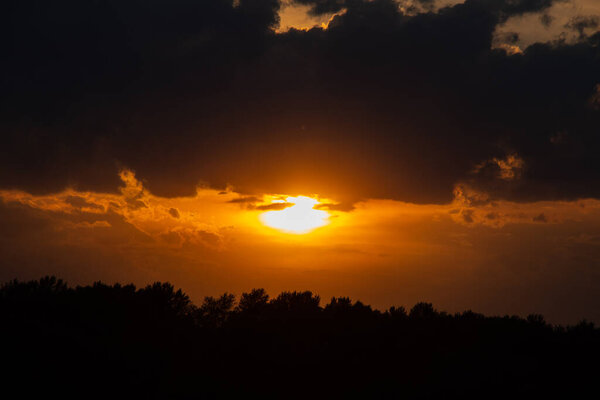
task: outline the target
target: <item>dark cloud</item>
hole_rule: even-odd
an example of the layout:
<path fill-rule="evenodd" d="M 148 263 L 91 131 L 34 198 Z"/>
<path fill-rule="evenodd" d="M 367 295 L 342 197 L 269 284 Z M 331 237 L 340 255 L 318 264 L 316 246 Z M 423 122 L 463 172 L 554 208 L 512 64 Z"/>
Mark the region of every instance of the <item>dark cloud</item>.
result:
<path fill-rule="evenodd" d="M 426 10 L 433 10 L 435 6 L 436 0 L 417 0 L 416 2 L 422 7 Z"/>
<path fill-rule="evenodd" d="M 260 198 L 255 196 L 241 196 L 243 197 L 236 198 L 227 202 L 232 203 L 241 204 L 243 208 L 251 210 L 269 211 L 274 210 L 282 210 L 289 207 L 293 206 L 293 203 L 281 202 L 269 204 L 256 204 L 264 201 Z"/>
<path fill-rule="evenodd" d="M 547 218 L 544 213 L 540 213 L 540 214 L 534 217 L 533 220 L 535 222 L 543 222 L 543 223 L 547 222 Z"/>
<path fill-rule="evenodd" d="M 180 214 L 178 210 L 175 208 L 170 208 L 168 211 L 170 215 L 174 218 L 180 218 Z"/>
<path fill-rule="evenodd" d="M 293 204 L 291 203 L 274 203 L 272 204 L 262 205 L 251 207 L 254 209 L 263 211 L 280 210 L 293 206 Z"/>
<path fill-rule="evenodd" d="M 241 204 L 245 208 L 251 210 L 259 210 L 263 211 L 278 210 L 282 210 L 286 208 L 290 207 L 294 204 L 283 202 L 279 203 L 265 204 L 259 205 L 256 203 L 260 203 L 264 200 L 255 196 L 241 196 L 243 197 L 236 198 L 229 201 L 229 203 L 234 203 Z"/>
<path fill-rule="evenodd" d="M 498 218 L 499 217 L 497 213 L 491 212 L 487 214 L 486 213 L 485 217 L 490 220 L 494 220 Z"/>
<path fill-rule="evenodd" d="M 597 110 L 600 110 L 600 84 L 598 84 L 595 91 L 590 98 L 589 101 L 591 107 Z"/>
<path fill-rule="evenodd" d="M 359 2 L 351 0 L 295 0 L 294 3 L 311 6 L 309 13 L 313 15 L 318 15 L 330 13 L 335 13 L 340 11 L 347 6 L 352 6 Z"/>
<path fill-rule="evenodd" d="M 586 30 L 591 29 L 596 30 L 600 23 L 600 18 L 597 16 L 576 16 L 571 19 L 565 26 L 565 28 L 578 32 L 580 38 L 586 37 Z"/>
<path fill-rule="evenodd" d="M 515 32 L 504 32 L 500 34 L 496 34 L 494 38 L 494 44 L 501 43 L 516 44 L 519 40 L 519 34 Z"/>
<path fill-rule="evenodd" d="M 135 199 L 126 199 L 126 200 L 128 207 L 134 210 L 141 208 L 147 208 L 147 204 L 144 201 Z"/>
<path fill-rule="evenodd" d="M 76 208 L 89 208 L 99 210 L 104 210 L 104 207 L 101 205 L 89 202 L 84 198 L 80 196 L 78 196 L 70 195 L 65 198 L 65 202 Z"/>
<path fill-rule="evenodd" d="M 551 26 L 553 21 L 554 21 L 554 17 L 553 17 L 550 15 L 545 13 L 540 16 L 540 21 L 544 27 L 549 27 Z"/>
<path fill-rule="evenodd" d="M 461 215 L 464 221 L 465 222 L 469 224 L 474 222 L 473 216 L 474 210 L 468 209 L 466 209 L 461 212 Z"/>
<path fill-rule="evenodd" d="M 0 153 L 0 186 L 44 194 L 66 188 L 114 192 L 119 188 L 118 169 L 131 167 L 152 193 L 167 196 L 192 195 L 200 182 L 222 189 L 230 184 L 243 193 L 317 193 L 346 203 L 373 196 L 429 203 L 450 202 L 455 184 L 463 181 L 496 197 L 520 200 L 600 197 L 599 111 L 590 105 L 598 83 L 600 34 L 582 36 L 580 42 L 536 44 L 515 55 L 492 48 L 496 27 L 512 16 L 546 12 L 552 0 L 472 0 L 434 12 L 405 16 L 394 0 L 296 0 L 318 14 L 347 10 L 333 19 L 328 28 L 275 34 L 280 4 L 274 0 L 134 1 L 6 0 L 0 11 L 0 40 L 3 50 L 0 87 L 0 128 L 4 135 Z M 522 172 L 510 182 L 494 171 L 472 175 L 475 167 L 490 160 L 503 160 L 513 153 L 523 160 Z M 556 145 L 547 140 L 560 131 L 569 136 L 568 145 Z M 135 198 L 131 206 L 144 207 Z"/>
<path fill-rule="evenodd" d="M 319 204 L 314 207 L 316 209 L 320 209 L 334 211 L 350 212 L 354 210 L 355 208 L 354 204 L 350 203 L 341 203 L 337 204 L 329 203 L 322 203 L 324 204 Z"/>
<path fill-rule="evenodd" d="M 258 197 L 252 196 L 244 196 L 242 197 L 236 198 L 229 201 L 229 203 L 239 203 L 243 204 L 250 203 L 256 203 L 261 201 Z"/>

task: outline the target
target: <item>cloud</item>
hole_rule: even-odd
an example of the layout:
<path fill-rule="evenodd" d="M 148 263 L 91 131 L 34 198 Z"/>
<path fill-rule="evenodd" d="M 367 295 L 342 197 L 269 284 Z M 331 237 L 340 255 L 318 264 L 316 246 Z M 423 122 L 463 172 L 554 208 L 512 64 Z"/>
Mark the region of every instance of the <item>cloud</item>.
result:
<path fill-rule="evenodd" d="M 351 6 L 352 1 L 340 0 L 296 0 L 292 2 L 295 3 L 310 6 L 310 14 L 315 15 L 328 14 L 335 13 L 340 11 L 349 5 Z"/>
<path fill-rule="evenodd" d="M 292 0 L 287 1 L 282 1 L 282 6 L 279 13 L 280 19 L 280 23 L 276 32 L 281 33 L 290 31 L 290 29 L 307 31 L 313 28 L 320 28 L 327 29 L 330 22 L 338 15 L 340 15 L 346 11 L 342 7 L 337 11 L 315 14 L 311 5 L 300 2 L 295 2 Z"/>
<path fill-rule="evenodd" d="M 534 217 L 533 216 L 533 221 L 538 222 L 543 222 L 543 223 L 547 222 L 547 219 L 544 213 L 540 213 L 540 214 Z"/>
<path fill-rule="evenodd" d="M 81 228 L 112 228 L 110 234 L 119 239 L 123 231 L 136 232 L 132 237 L 137 237 L 140 243 L 176 236 L 180 238 L 178 245 L 185 243 L 218 249 L 222 244 L 220 230 L 224 228 L 209 223 L 192 211 L 183 213 L 176 205 L 178 201 L 157 197 L 148 192 L 132 171 L 124 170 L 119 173 L 123 184 L 120 189 L 120 194 L 109 194 L 93 192 L 79 192 L 68 190 L 62 193 L 38 196 L 18 191 L 0 191 L 0 197 L 4 203 L 11 207 L 23 208 L 39 214 L 52 222 L 54 229 L 63 232 Z M 226 205 L 229 199 L 225 197 L 216 204 Z M 69 240 L 77 243 L 81 238 L 72 235 Z M 219 195 L 211 191 L 211 195 L 218 199 Z M 187 201 L 194 201 L 194 196 Z M 231 197 L 236 194 L 230 194 L 226 197 Z"/>
<path fill-rule="evenodd" d="M 514 32 L 519 34 L 519 40 L 517 44 L 520 48 L 524 49 L 536 43 L 572 44 L 586 40 L 587 35 L 592 35 L 599 30 L 594 25 L 594 20 L 600 12 L 600 7 L 596 0 L 565 0 L 563 1 L 555 1 L 541 13 L 534 13 L 512 16 L 505 22 L 497 27 L 494 35 L 501 36 L 508 32 Z"/>
<path fill-rule="evenodd" d="M 594 15 L 592 16 L 585 16 L 579 15 L 570 19 L 569 22 L 564 25 L 565 28 L 575 31 L 578 33 L 580 40 L 586 37 L 588 31 L 596 32 L 598 27 L 600 23 L 600 18 Z"/>
<path fill-rule="evenodd" d="M 554 17 L 553 17 L 548 14 L 543 13 L 539 18 L 543 26 L 548 27 L 550 27 L 554 19 Z"/>
<path fill-rule="evenodd" d="M 600 110 L 600 84 L 595 85 L 595 89 L 594 93 L 590 96 L 589 102 L 593 109 Z"/>
<path fill-rule="evenodd" d="M 278 210 L 282 210 L 286 208 L 291 207 L 293 204 L 283 201 L 283 199 L 279 202 L 265 204 L 261 204 L 265 202 L 264 198 L 260 198 L 255 196 L 244 196 L 236 198 L 229 201 L 229 203 L 240 204 L 247 210 L 257 210 L 261 211 Z"/>
<path fill-rule="evenodd" d="M 94 210 L 104 210 L 104 207 L 101 205 L 88 202 L 85 198 L 78 196 L 74 196 L 70 195 L 65 198 L 65 203 L 69 204 L 76 208 L 82 209 L 83 208 L 88 208 Z"/>
<path fill-rule="evenodd" d="M 84 222 L 75 223 L 71 226 L 74 228 L 82 228 L 86 229 L 101 228 L 110 228 L 111 226 L 110 222 L 104 221 L 95 221 L 91 223 L 86 221 L 82 221 Z"/>
<path fill-rule="evenodd" d="M 255 196 L 241 196 L 243 197 L 236 198 L 229 201 L 231 203 L 241 203 L 243 204 L 248 203 L 253 204 L 251 203 L 256 203 L 261 201 L 262 200 Z"/>
<path fill-rule="evenodd" d="M 276 33 L 282 4 L 275 0 L 206 1 L 162 0 L 141 3 L 130 0 L 100 2 L 10 0 L 0 19 L 6 61 L 0 67 L 4 79 L 0 93 L 0 126 L 4 139 L 0 152 L 0 187 L 44 195 L 70 190 L 121 194 L 117 172 L 125 167 L 133 171 L 149 193 L 162 197 L 194 196 L 199 188 L 233 189 L 242 196 L 257 196 L 266 193 L 316 193 L 348 205 L 365 198 L 385 198 L 425 204 L 447 204 L 453 201 L 453 187 L 464 182 L 489 191 L 492 197 L 520 201 L 600 197 L 597 129 L 600 115 L 592 99 L 598 81 L 600 37 L 586 21 L 584 37 L 568 40 L 532 40 L 517 20 L 532 17 L 545 33 L 540 16 L 551 15 L 563 2 L 547 0 L 468 0 L 460 4 L 437 3 L 431 12 L 407 12 L 395 0 L 296 1 L 316 15 L 346 9 L 323 28 Z M 480 171 L 492 170 L 493 187 L 477 186 L 471 171 L 483 160 L 504 160 L 509 153 L 519 154 L 526 168 L 491 161 Z M 136 211 L 152 208 L 138 188 L 131 186 L 121 206 Z M 569 133 L 569 146 L 555 146 L 547 139 L 559 131 Z M 498 41 L 504 31 L 518 34 L 518 41 Z M 565 21 L 556 19 L 550 27 L 564 29 Z M 576 37 L 581 23 L 573 19 Z M 419 2 L 428 9 L 432 2 Z"/>
<path fill-rule="evenodd" d="M 355 208 L 355 204 L 349 203 L 323 203 L 315 206 L 314 208 L 317 209 L 327 210 L 334 211 L 349 212 L 353 211 L 356 207 Z"/>
<path fill-rule="evenodd" d="M 260 211 L 277 210 L 282 210 L 289 207 L 293 206 L 293 204 L 289 203 L 272 203 L 274 204 L 269 204 L 254 206 L 253 209 L 260 210 Z"/>
<path fill-rule="evenodd" d="M 525 164 L 522 158 L 515 154 L 510 154 L 503 158 L 499 158 L 495 157 L 476 166 L 473 173 L 478 174 L 490 175 L 494 178 L 497 178 L 506 181 L 511 181 L 519 178 L 525 165 Z"/>

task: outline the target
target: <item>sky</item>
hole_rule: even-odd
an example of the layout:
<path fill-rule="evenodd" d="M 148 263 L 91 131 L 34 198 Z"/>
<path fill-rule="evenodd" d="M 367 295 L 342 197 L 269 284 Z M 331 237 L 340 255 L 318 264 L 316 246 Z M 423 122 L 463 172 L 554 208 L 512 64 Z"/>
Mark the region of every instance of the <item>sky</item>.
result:
<path fill-rule="evenodd" d="M 349 296 L 381 309 L 427 301 L 450 313 L 468 309 L 493 315 L 541 313 L 553 323 L 575 323 L 584 318 L 600 323 L 600 137 L 600 4 L 594 0 L 404 0 L 152 0 L 56 1 L 7 0 L 0 7 L 0 36 L 5 60 L 0 67 L 0 280 L 32 279 L 52 273 L 72 283 L 170 281 L 198 302 L 205 296 L 263 287 L 273 295 L 285 290 L 313 290 L 325 300 L 332 296 Z"/>

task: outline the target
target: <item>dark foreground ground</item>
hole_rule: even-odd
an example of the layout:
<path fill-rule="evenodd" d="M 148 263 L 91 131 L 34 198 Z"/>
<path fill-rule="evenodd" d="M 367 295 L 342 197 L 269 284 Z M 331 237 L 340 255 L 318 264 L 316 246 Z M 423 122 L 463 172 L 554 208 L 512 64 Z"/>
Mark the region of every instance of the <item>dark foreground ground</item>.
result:
<path fill-rule="evenodd" d="M 285 292 L 271 300 L 262 289 L 243 294 L 237 302 L 232 295 L 206 299 L 201 306 L 193 306 L 185 294 L 166 283 L 158 283 L 138 290 L 133 285 L 96 285 L 70 288 L 56 278 L 45 278 L 38 281 L 7 283 L 0 290 L 0 338 L 2 346 L 3 390 L 20 394 L 10 398 L 141 398 L 179 399 L 184 398 L 295 398 L 501 399 L 596 398 L 599 393 L 600 330 L 585 322 L 566 328 L 547 325 L 541 316 L 517 317 L 488 317 L 468 311 L 453 315 L 435 311 L 431 304 L 419 303 L 407 312 L 401 307 L 381 312 L 346 298 L 335 298 L 322 307 L 318 297 L 309 292 Z"/>

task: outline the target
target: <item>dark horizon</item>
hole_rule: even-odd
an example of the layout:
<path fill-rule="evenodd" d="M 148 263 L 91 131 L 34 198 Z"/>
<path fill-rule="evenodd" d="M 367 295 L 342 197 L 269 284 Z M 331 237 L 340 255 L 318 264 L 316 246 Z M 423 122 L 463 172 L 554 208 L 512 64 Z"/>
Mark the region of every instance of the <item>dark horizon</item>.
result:
<path fill-rule="evenodd" d="M 257 296 L 263 299 L 266 303 L 284 299 L 287 297 L 310 298 L 315 307 L 322 310 L 340 302 L 348 306 L 363 307 L 377 314 L 395 314 L 409 316 L 414 315 L 424 309 L 432 315 L 443 317 L 456 318 L 462 315 L 468 315 L 478 318 L 519 320 L 543 325 L 559 330 L 572 329 L 579 326 L 600 330 L 600 327 L 596 328 L 596 323 L 585 317 L 573 324 L 564 324 L 548 322 L 543 314 L 535 313 L 524 315 L 509 314 L 499 315 L 486 315 L 475 310 L 468 309 L 453 313 L 437 309 L 434 304 L 423 299 L 410 307 L 398 304 L 392 305 L 382 310 L 365 303 L 358 299 L 353 299 L 347 296 L 332 296 L 328 304 L 321 306 L 323 299 L 319 294 L 307 289 L 303 290 L 284 290 L 272 298 L 264 288 L 254 288 L 247 292 L 242 292 L 239 296 L 227 291 L 219 295 L 209 295 L 203 296 L 201 306 L 197 306 L 188 294 L 181 288 L 176 288 L 169 282 L 163 282 L 157 281 L 139 286 L 132 282 L 122 283 L 118 282 L 110 283 L 98 281 L 88 284 L 72 286 L 66 281 L 55 276 L 45 276 L 37 279 L 23 281 L 16 278 L 0 283 L 0 291 L 8 292 L 10 297 L 10 288 L 18 287 L 27 288 L 32 291 L 49 289 L 51 293 L 55 291 L 77 292 L 102 288 L 124 289 L 133 293 L 159 288 L 163 288 L 171 295 L 180 299 L 192 310 L 204 307 L 221 306 L 225 307 L 225 312 L 232 312 L 239 309 L 242 299 L 248 300 Z"/>
<path fill-rule="evenodd" d="M 284 292 L 271 299 L 263 289 L 255 289 L 236 298 L 228 293 L 218 297 L 206 297 L 201 305 L 195 306 L 183 292 L 169 284 L 157 282 L 139 289 L 132 285 L 106 285 L 98 282 L 93 285 L 71 288 L 55 277 L 46 277 L 35 281 L 5 283 L 0 288 L 1 340 L 8 345 L 2 359 L 11 368 L 4 377 L 24 398 L 59 395 L 63 398 L 168 398 L 172 399 L 253 397 L 268 398 L 398 398 L 499 399 L 508 396 L 515 399 L 581 397 L 594 391 L 599 364 L 590 361 L 600 357 L 600 329 L 585 321 L 570 327 L 551 326 L 539 315 L 531 315 L 524 319 L 516 317 L 488 317 L 469 311 L 453 314 L 438 311 L 429 303 L 417 303 L 408 311 L 401 307 L 393 307 L 382 312 L 346 297 L 334 298 L 322 307 L 319 296 L 309 292 Z"/>

